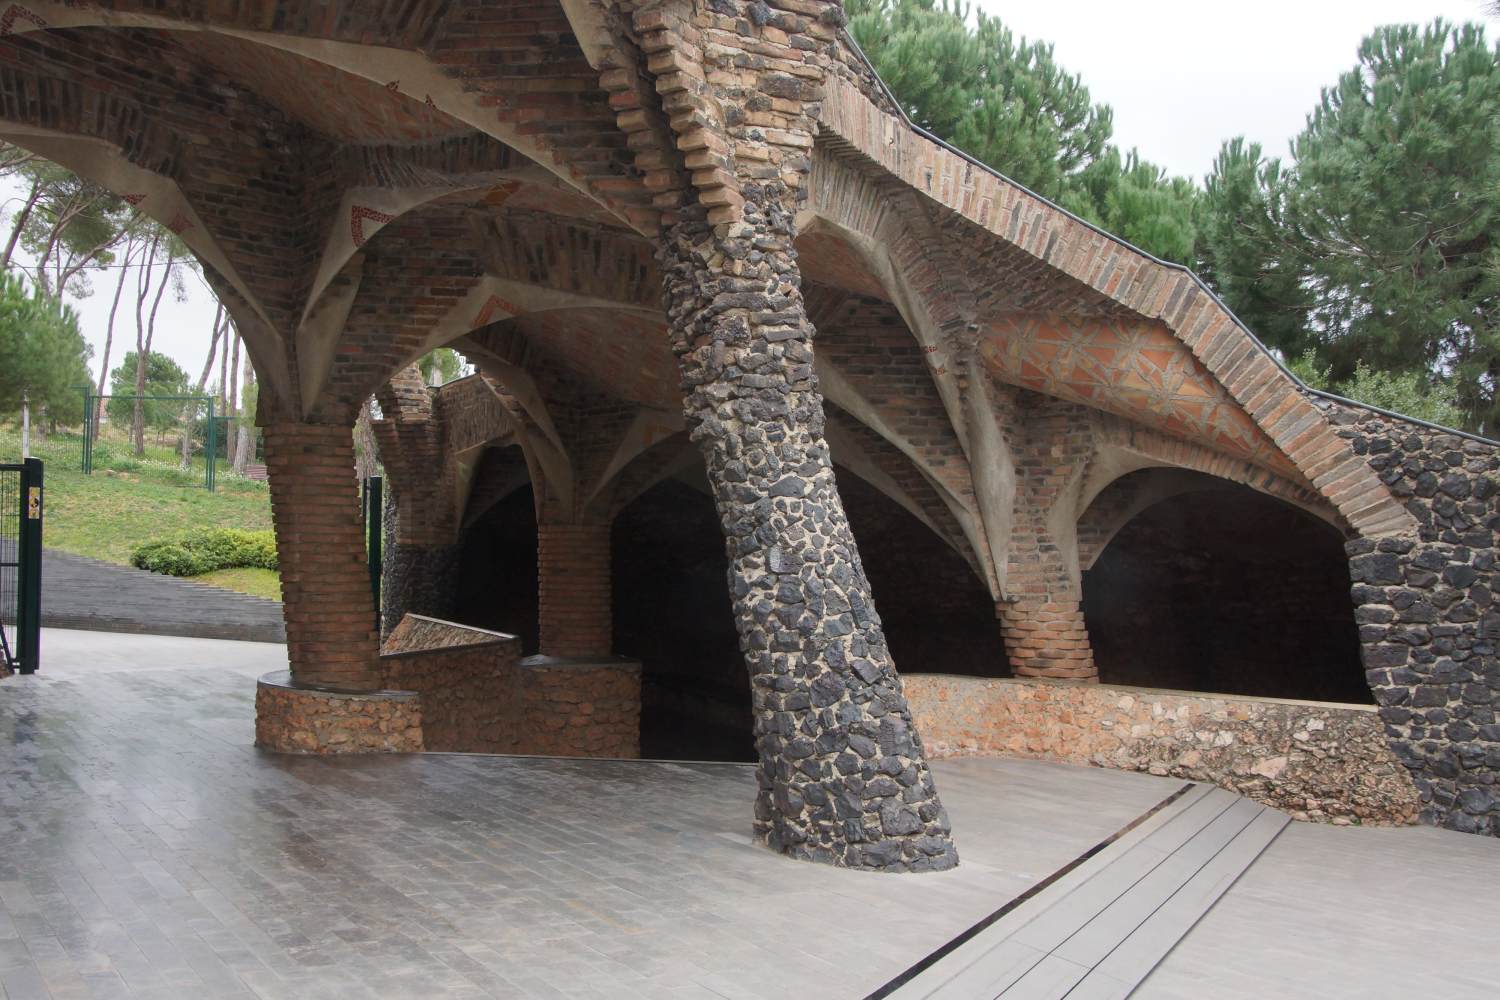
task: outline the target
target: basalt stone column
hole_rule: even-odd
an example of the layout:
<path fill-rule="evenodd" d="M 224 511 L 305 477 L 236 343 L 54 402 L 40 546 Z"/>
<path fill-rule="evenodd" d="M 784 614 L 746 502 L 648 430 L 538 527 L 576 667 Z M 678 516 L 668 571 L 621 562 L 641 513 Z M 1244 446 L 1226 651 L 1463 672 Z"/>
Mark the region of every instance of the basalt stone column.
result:
<path fill-rule="evenodd" d="M 552 523 L 544 519 L 538 526 L 539 651 L 545 656 L 564 658 L 610 657 L 612 647 L 610 559 L 610 530 L 607 524 Z"/>
<path fill-rule="evenodd" d="M 291 675 L 297 684 L 322 686 L 351 691 L 373 690 L 381 687 L 377 663 L 378 641 L 359 507 L 351 428 L 345 425 L 290 423 L 264 426 L 264 442 L 280 571 Z"/>
<path fill-rule="evenodd" d="M 804 312 L 793 242 L 792 198 L 780 181 L 744 184 L 742 220 L 715 227 L 703 221 L 678 222 L 663 237 L 660 252 L 673 348 L 679 360 L 688 422 L 704 455 L 727 545 L 730 585 L 740 642 L 751 675 L 755 738 L 759 757 L 755 832 L 769 847 L 796 857 L 877 870 L 941 870 L 957 864 L 948 818 L 939 800 L 840 500 L 824 435 L 823 401 L 813 373 L 812 328 Z"/>
<path fill-rule="evenodd" d="M 381 601 L 382 631 L 388 634 L 409 613 L 444 619 L 451 618 L 456 604 L 461 547 L 457 545 L 419 544 L 400 541 L 396 503 L 388 502 L 384 512 L 383 529 L 385 540 L 382 556 Z"/>

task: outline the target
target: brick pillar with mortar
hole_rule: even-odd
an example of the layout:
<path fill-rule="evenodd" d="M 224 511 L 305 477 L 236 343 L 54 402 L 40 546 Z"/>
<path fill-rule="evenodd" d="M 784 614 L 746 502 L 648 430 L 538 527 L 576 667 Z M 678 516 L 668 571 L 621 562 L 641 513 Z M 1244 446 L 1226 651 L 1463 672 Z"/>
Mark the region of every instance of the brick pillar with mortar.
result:
<path fill-rule="evenodd" d="M 377 657 L 378 641 L 360 511 L 351 427 L 340 424 L 276 423 L 262 428 L 280 570 L 289 660 L 293 679 L 298 683 L 354 691 L 376 690 L 381 686 Z"/>
<path fill-rule="evenodd" d="M 538 528 L 539 647 L 541 655 L 562 658 L 608 657 L 612 653 L 610 525 L 559 523 L 544 516 Z"/>

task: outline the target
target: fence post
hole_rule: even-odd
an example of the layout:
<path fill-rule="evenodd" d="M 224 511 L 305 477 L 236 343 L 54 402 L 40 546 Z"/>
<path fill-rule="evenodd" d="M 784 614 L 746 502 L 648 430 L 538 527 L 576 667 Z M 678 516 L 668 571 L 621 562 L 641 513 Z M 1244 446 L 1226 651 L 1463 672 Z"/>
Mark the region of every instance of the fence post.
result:
<path fill-rule="evenodd" d="M 24 461 L 21 479 L 22 501 L 22 516 L 19 540 L 19 581 L 20 599 L 17 611 L 17 657 L 20 674 L 34 674 L 39 667 L 41 601 L 43 512 L 43 461 L 31 458 Z"/>
<path fill-rule="evenodd" d="M 364 479 L 364 509 L 367 543 L 367 554 L 372 594 L 374 601 L 376 626 L 377 632 L 381 631 L 382 618 L 381 609 L 382 546 L 383 540 L 383 479 L 379 475 Z"/>

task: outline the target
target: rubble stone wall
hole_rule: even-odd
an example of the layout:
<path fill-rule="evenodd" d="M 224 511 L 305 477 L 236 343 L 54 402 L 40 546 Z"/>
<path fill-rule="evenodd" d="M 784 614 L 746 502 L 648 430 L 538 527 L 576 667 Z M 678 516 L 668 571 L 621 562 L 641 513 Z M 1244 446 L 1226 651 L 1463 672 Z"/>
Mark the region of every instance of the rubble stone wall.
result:
<path fill-rule="evenodd" d="M 1221 696 L 1039 679 L 987 679 L 940 675 L 906 675 L 906 696 L 932 756 L 999 754 L 1043 758 L 1210 782 L 1290 813 L 1294 818 L 1342 824 L 1403 824 L 1415 821 L 1420 803 L 1410 775 L 1391 753 L 1375 710 L 1366 706 Z"/>
<path fill-rule="evenodd" d="M 1500 836 L 1500 661 L 1495 654 L 1500 635 L 1500 609 L 1494 602 L 1497 530 L 1500 526 L 1500 446 L 1358 408 L 1322 400 L 1332 422 L 1418 522 L 1416 537 L 1358 538 L 1347 545 L 1366 674 L 1396 756 L 1410 769 L 1422 799 L 1422 819 L 1462 831 Z"/>

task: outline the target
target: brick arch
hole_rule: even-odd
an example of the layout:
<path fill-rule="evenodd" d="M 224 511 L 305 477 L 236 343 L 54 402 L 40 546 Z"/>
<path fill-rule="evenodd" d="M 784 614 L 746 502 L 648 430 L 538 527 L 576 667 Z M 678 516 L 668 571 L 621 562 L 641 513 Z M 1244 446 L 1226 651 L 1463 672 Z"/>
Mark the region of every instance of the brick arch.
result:
<path fill-rule="evenodd" d="M 168 173 L 177 159 L 172 143 L 163 137 L 169 151 L 152 154 L 152 132 L 136 138 L 130 130 L 136 112 L 115 103 L 113 109 L 93 100 L 69 104 L 78 114 L 77 124 L 90 126 L 76 133 L 20 124 L 11 116 L 22 109 L 0 102 L 0 139 L 47 159 L 129 201 L 135 209 L 174 233 L 194 256 L 216 294 L 234 317 L 252 363 L 272 389 L 271 395 L 284 403 L 294 400 L 286 350 L 262 304 L 237 271 L 174 178 Z"/>
<path fill-rule="evenodd" d="M 1354 454 L 1297 384 L 1193 273 L 1161 262 L 1069 214 L 992 171 L 944 147 L 892 118 L 848 81 L 830 77 L 820 109 L 820 123 L 829 139 L 862 157 L 868 169 L 899 182 L 1010 250 L 1023 270 L 1053 274 L 1146 319 L 1161 321 L 1223 385 L 1231 396 L 1361 535 L 1380 536 L 1411 532 L 1415 522 L 1359 455 Z"/>
<path fill-rule="evenodd" d="M 470 11 L 439 0 L 417 0 L 424 11 L 403 0 L 386 0 L 380 5 L 349 0 L 277 12 L 276 31 L 267 31 L 262 8 L 226 0 L 206 4 L 178 3 L 158 4 L 121 0 L 108 4 L 34 1 L 10 6 L 25 12 L 11 19 L 9 34 L 20 34 L 59 28 L 107 28 L 205 32 L 256 42 L 337 69 L 408 96 L 505 143 L 556 176 L 563 184 L 588 196 L 625 225 L 646 234 L 655 232 L 661 215 L 649 205 L 652 193 L 637 183 L 621 187 L 617 178 L 589 176 L 570 160 L 569 144 L 549 141 L 549 122 L 536 116 L 531 106 L 508 109 L 509 98 L 469 84 L 485 72 L 484 55 L 461 47 L 444 51 L 453 58 L 441 62 L 427 53 L 450 22 L 493 15 L 478 4 Z M 557 36 L 553 46 L 577 42 L 561 5 L 555 11 L 533 15 L 549 22 Z M 584 79 L 597 91 L 584 95 L 564 87 L 562 97 L 589 101 L 606 113 L 608 96 L 591 69 Z M 615 139 L 614 115 L 600 129 Z M 394 39 L 397 46 L 370 44 L 369 38 Z M 565 131 L 568 123 L 559 119 L 557 126 Z"/>

